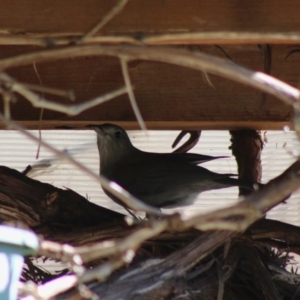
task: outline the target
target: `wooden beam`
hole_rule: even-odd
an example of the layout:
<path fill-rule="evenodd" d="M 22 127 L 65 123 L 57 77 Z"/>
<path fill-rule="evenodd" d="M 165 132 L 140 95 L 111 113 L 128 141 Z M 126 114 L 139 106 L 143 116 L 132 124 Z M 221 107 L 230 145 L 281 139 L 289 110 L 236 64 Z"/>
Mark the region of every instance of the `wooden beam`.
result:
<path fill-rule="evenodd" d="M 264 1 L 256 0 L 246 2 L 233 0 L 224 1 L 214 0 L 184 0 L 154 0 L 148 1 L 130 0 L 121 13 L 119 14 L 101 30 L 101 34 L 128 34 L 141 37 L 145 34 L 153 33 L 192 32 L 215 32 L 222 31 L 278 33 L 293 33 L 300 27 L 299 10 L 299 2 L 295 0 L 268 0 Z M 107 13 L 118 1 L 104 0 L 75 0 L 53 1 L 25 0 L 21 1 L 2 0 L 0 12 L 0 33 L 28 34 L 35 33 L 50 35 L 83 34 L 102 19 Z"/>
<path fill-rule="evenodd" d="M 278 129 L 285 125 L 290 124 L 291 116 L 291 108 L 273 97 L 265 95 L 256 90 L 216 76 L 209 75 L 210 84 L 202 73 L 198 71 L 158 62 L 138 61 L 131 61 L 129 65 L 129 73 L 134 86 L 135 95 L 143 117 L 151 128 L 177 129 L 181 128 L 226 129 L 248 128 L 257 129 Z M 76 103 L 80 103 L 112 91 L 124 85 L 119 59 L 110 57 L 98 56 L 89 57 L 73 58 L 35 64 L 40 80 L 32 65 L 8 69 L 8 73 L 19 81 L 39 85 L 41 80 L 43 86 L 52 87 L 67 90 L 73 90 L 76 96 Z M 75 117 L 69 117 L 63 114 L 48 110 L 44 112 L 42 128 L 55 128 L 66 127 L 83 128 L 87 124 L 101 122 L 127 122 L 134 125 L 136 120 L 127 95 L 124 95 L 86 111 Z M 254 70 L 263 70 L 265 61 L 257 46 L 222 46 L 222 48 L 214 46 L 200 46 L 189 50 L 199 51 L 221 57 L 226 59 L 225 52 L 236 63 Z M 296 52 L 287 59 L 283 59 L 291 49 L 286 46 L 272 46 L 272 63 L 271 74 L 276 77 L 292 85 L 297 86 L 299 78 L 300 55 Z M 18 101 L 12 104 L 12 118 L 23 122 L 31 128 L 37 128 L 40 110 L 34 108 L 24 99 L 18 96 Z M 0 46 L 0 58 L 8 57 L 33 50 L 33 46 Z M 46 95 L 46 98 L 66 104 L 74 104 L 64 98 Z"/>
<path fill-rule="evenodd" d="M 284 122 L 253 121 L 245 122 L 232 121 L 224 122 L 226 121 L 220 122 L 186 121 L 174 121 L 170 122 L 166 121 L 150 122 L 146 121 L 145 123 L 148 130 L 223 130 L 232 130 L 247 129 L 260 130 L 264 129 L 273 130 L 281 130 L 287 127 L 293 130 L 293 125 L 290 121 Z M 28 129 L 39 129 L 40 127 L 45 130 L 54 129 L 72 129 L 91 130 L 87 125 L 95 124 L 112 123 L 120 126 L 128 130 L 137 130 L 141 129 L 137 121 L 126 121 L 106 120 L 98 119 L 100 120 L 82 121 L 50 120 L 40 122 L 38 121 L 20 121 L 21 125 Z M 0 129 L 6 129 L 6 126 L 0 122 Z"/>

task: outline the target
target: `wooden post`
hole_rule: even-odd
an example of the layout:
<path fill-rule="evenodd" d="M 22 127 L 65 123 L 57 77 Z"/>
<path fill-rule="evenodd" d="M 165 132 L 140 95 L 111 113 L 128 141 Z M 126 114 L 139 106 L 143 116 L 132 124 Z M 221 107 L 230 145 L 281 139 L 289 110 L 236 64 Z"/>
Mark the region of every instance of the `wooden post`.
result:
<path fill-rule="evenodd" d="M 263 140 L 261 132 L 254 130 L 239 130 L 235 131 L 230 131 L 232 144 L 230 148 L 237 161 L 238 169 L 239 179 L 248 182 L 260 182 L 262 175 L 261 156 L 261 152 L 263 148 Z M 248 189 L 240 188 L 240 195 L 246 195 L 252 192 Z"/>

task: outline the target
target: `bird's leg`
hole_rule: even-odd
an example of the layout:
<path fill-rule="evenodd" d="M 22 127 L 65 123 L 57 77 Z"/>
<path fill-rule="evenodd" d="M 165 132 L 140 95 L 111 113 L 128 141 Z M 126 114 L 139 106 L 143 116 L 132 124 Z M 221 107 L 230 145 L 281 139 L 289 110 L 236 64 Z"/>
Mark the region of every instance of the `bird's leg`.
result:
<path fill-rule="evenodd" d="M 184 153 L 188 151 L 194 147 L 196 145 L 200 138 L 201 134 L 201 130 L 197 131 L 188 131 L 182 130 L 176 138 L 172 145 L 172 148 L 176 147 L 178 144 L 187 133 L 191 134 L 190 135 L 190 138 L 181 146 L 177 149 L 172 152 L 175 153 Z"/>

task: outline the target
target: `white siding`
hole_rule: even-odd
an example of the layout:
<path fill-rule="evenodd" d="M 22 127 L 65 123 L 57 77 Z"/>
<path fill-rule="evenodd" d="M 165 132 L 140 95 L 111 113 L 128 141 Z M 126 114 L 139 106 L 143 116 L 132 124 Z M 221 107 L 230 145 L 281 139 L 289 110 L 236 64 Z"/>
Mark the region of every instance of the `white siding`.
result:
<path fill-rule="evenodd" d="M 31 175 L 31 177 L 44 182 L 50 183 L 60 188 L 67 187 L 88 198 L 93 202 L 124 213 L 122 208 L 106 197 L 99 185 L 93 181 L 89 177 L 65 162 L 57 162 L 53 155 L 42 148 L 39 160 L 44 159 L 49 159 L 55 162 L 51 168 L 44 169 Z M 55 131 L 42 131 L 43 140 L 62 150 L 66 149 L 71 152 L 73 156 L 92 170 L 98 174 L 99 160 L 95 132 L 90 130 L 80 131 L 65 130 Z M 267 133 L 268 142 L 263 151 L 262 157 L 263 169 L 263 182 L 266 182 L 286 169 L 295 159 L 291 153 L 300 149 L 299 144 L 293 132 L 286 133 L 279 131 L 271 131 Z M 0 131 L 0 150 L 1 164 L 22 171 L 27 165 L 37 163 L 36 157 L 37 145 L 25 138 L 19 133 L 15 131 Z M 229 133 L 225 131 L 203 131 L 198 145 L 191 152 L 220 156 L 227 155 L 231 157 L 203 164 L 203 166 L 213 171 L 228 173 L 236 173 L 236 164 L 229 148 Z M 222 207 L 237 201 L 237 188 L 232 188 L 202 193 L 194 204 L 180 209 L 187 215 L 203 212 Z M 179 132 L 175 131 L 149 131 L 148 135 L 140 131 L 130 131 L 129 135 L 134 145 L 143 150 L 157 152 L 170 152 L 172 143 Z M 300 225 L 300 218 L 299 214 L 300 206 L 300 194 L 295 194 L 286 204 L 282 204 L 270 211 L 268 217 L 297 225 Z"/>

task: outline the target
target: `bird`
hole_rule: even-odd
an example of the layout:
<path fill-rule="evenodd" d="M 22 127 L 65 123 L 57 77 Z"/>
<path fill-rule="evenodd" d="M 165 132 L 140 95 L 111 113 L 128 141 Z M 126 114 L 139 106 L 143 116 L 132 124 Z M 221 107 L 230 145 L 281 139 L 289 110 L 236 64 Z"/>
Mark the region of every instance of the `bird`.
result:
<path fill-rule="evenodd" d="M 254 184 L 245 182 L 233 177 L 237 175 L 231 173 L 221 174 L 213 172 L 198 165 L 205 162 L 221 158 L 212 156 L 192 153 L 161 153 L 145 152 L 133 146 L 126 131 L 121 127 L 114 124 L 107 123 L 100 125 L 89 125 L 97 134 L 97 144 L 100 157 L 100 175 L 118 184 L 127 191 L 146 204 L 156 208 L 170 208 L 188 205 L 192 204 L 199 194 L 206 191 L 236 186 L 242 187 L 250 189 L 254 189 Z M 113 200 L 126 208 L 123 203 L 104 189 L 104 192 Z"/>

